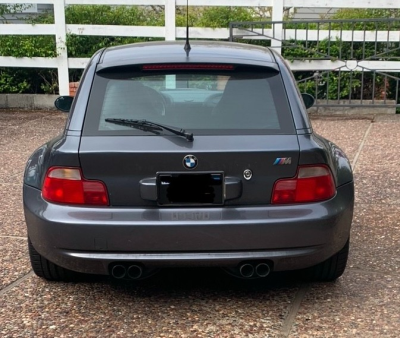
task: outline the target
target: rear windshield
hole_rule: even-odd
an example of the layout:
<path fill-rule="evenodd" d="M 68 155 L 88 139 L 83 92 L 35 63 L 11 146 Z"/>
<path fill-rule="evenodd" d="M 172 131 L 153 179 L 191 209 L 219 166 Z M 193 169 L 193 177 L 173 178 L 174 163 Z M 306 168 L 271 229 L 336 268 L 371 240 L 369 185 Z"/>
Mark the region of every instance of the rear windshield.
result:
<path fill-rule="evenodd" d="M 285 90 L 279 73 L 272 69 L 259 67 L 254 69 L 230 70 L 193 70 L 149 71 L 120 69 L 96 74 L 90 95 L 84 127 L 84 135 L 154 135 L 154 133 L 108 122 L 105 119 L 117 118 L 149 121 L 185 130 L 196 135 L 241 134 L 294 134 L 293 122 Z"/>

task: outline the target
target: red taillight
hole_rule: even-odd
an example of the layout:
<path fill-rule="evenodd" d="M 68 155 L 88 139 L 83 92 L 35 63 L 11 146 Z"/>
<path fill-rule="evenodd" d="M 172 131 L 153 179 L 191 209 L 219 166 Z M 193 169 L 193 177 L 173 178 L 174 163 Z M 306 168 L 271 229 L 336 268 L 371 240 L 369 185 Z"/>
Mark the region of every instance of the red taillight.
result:
<path fill-rule="evenodd" d="M 294 178 L 278 180 L 274 186 L 271 203 L 276 204 L 307 203 L 325 200 L 332 198 L 336 192 L 334 181 L 330 170 L 327 166 L 323 165 L 317 166 L 300 166 L 296 175 Z"/>
<path fill-rule="evenodd" d="M 143 65 L 142 69 L 145 70 L 197 70 L 195 69 L 204 70 L 233 70 L 235 66 L 231 65 L 221 64 L 193 64 L 187 63 L 189 64 L 157 64 Z"/>
<path fill-rule="evenodd" d="M 47 171 L 42 190 L 42 195 L 47 201 L 64 204 L 92 205 L 105 206 L 109 204 L 107 190 L 103 182 L 99 181 L 85 180 L 83 177 L 79 168 L 72 168 L 52 167 Z"/>

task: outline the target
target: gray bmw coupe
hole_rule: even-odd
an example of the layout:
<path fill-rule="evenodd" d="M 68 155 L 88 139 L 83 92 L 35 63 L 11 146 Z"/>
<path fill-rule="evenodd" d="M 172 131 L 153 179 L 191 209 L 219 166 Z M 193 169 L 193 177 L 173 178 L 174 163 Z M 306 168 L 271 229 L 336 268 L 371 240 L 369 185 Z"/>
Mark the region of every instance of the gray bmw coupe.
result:
<path fill-rule="evenodd" d="M 156 42 L 135 44 L 103 49 L 93 56 L 85 71 L 75 98 L 65 96 L 57 99 L 56 107 L 70 112 L 64 132 L 35 151 L 27 163 L 24 179 L 23 196 L 30 257 L 34 272 L 45 279 L 63 281 L 74 280 L 76 273 L 110 275 L 115 278 L 142 279 L 159 268 L 173 266 L 218 266 L 241 278 L 265 277 L 272 271 L 307 269 L 315 280 L 331 281 L 341 276 L 345 269 L 349 250 L 349 238 L 354 202 L 354 187 L 351 167 L 344 153 L 333 143 L 314 133 L 306 111 L 313 103 L 313 98 L 299 93 L 291 72 L 279 54 L 268 48 L 234 43 L 212 42 L 193 42 L 191 52 L 183 51 L 183 42 Z"/>

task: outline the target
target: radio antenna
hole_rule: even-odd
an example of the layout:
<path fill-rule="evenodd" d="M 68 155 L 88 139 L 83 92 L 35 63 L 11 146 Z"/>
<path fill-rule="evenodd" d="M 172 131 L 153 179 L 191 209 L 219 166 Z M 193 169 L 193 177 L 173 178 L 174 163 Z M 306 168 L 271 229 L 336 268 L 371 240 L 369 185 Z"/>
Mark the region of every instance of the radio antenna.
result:
<path fill-rule="evenodd" d="M 187 16 L 186 33 L 186 42 L 184 48 L 184 49 L 186 53 L 187 57 L 189 57 L 189 54 L 191 50 L 191 48 L 189 40 L 189 9 L 188 4 L 189 0 L 187 0 Z"/>

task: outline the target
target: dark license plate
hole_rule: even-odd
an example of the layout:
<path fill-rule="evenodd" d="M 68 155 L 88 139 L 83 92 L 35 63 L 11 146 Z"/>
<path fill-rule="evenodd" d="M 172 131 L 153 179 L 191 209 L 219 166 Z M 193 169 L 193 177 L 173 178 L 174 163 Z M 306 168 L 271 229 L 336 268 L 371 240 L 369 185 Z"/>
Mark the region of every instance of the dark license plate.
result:
<path fill-rule="evenodd" d="M 186 205 L 223 205 L 223 200 L 224 178 L 223 173 L 160 173 L 157 175 L 158 197 L 158 205 L 171 205 L 175 206 Z"/>

